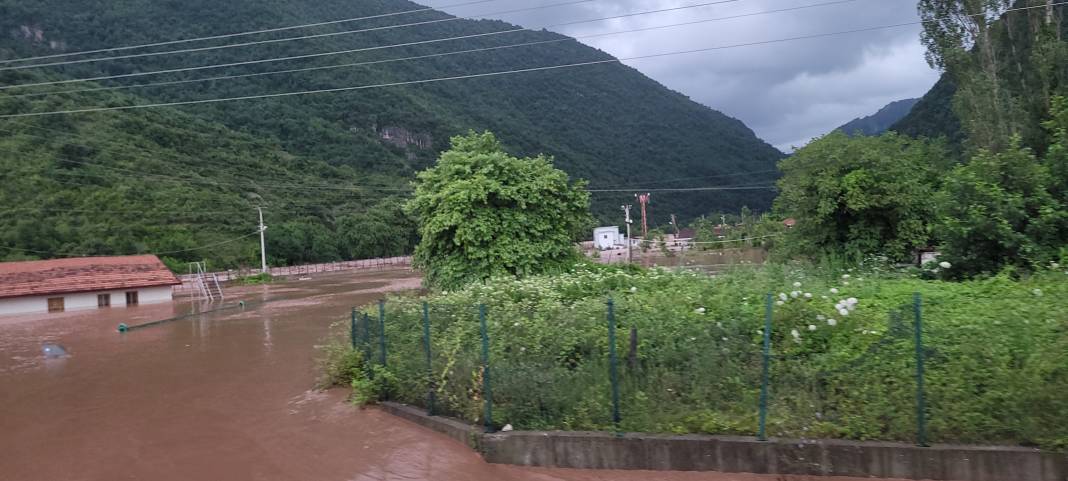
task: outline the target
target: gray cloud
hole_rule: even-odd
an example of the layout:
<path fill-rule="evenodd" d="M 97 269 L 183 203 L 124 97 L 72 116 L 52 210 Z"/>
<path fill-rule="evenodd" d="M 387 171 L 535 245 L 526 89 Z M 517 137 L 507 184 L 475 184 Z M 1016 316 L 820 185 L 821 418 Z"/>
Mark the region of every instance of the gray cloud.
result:
<path fill-rule="evenodd" d="M 923 95 L 939 77 L 925 63 L 917 25 L 875 31 L 625 62 L 661 83 L 715 109 L 742 120 L 764 139 L 784 150 L 801 145 L 854 118 L 869 115 L 891 101 Z M 914 0 L 855 0 L 848 3 L 710 22 L 694 25 L 583 39 L 585 43 L 621 58 L 657 53 L 780 39 L 918 21 Z M 509 14 L 494 14 L 503 11 L 557 3 L 564 0 L 503 0 L 484 4 L 444 9 L 454 15 L 503 20 L 530 28 L 636 12 L 704 3 L 700 0 L 596 0 L 576 5 Z M 550 28 L 565 35 L 580 36 L 767 11 L 823 3 L 830 0 L 739 0 L 724 4 L 589 23 Z M 429 6 L 448 5 L 456 0 L 433 0 Z"/>

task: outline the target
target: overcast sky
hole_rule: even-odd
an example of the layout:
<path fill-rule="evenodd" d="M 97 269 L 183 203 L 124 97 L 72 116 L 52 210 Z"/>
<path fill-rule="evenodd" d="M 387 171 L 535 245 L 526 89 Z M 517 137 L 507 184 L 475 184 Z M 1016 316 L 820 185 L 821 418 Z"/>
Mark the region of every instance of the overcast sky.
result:
<path fill-rule="evenodd" d="M 743 121 L 763 139 L 786 152 L 854 118 L 872 114 L 891 101 L 922 96 L 935 82 L 939 75 L 926 64 L 917 25 L 883 30 L 625 62 L 657 81 L 702 103 Z M 642 32 L 581 39 L 584 43 L 621 57 L 779 39 L 917 21 L 916 0 L 853 0 L 846 3 Z M 565 3 L 569 0 L 500 0 L 482 4 L 443 9 L 458 16 L 500 19 L 530 28 L 637 12 L 705 3 L 712 0 L 593 0 L 579 4 L 511 14 L 492 13 L 534 6 Z M 548 29 L 567 35 L 578 36 L 739 15 L 824 3 L 835 0 L 736 0 L 721 4 Z M 418 2 L 435 7 L 465 2 L 457 0 L 425 0 Z"/>

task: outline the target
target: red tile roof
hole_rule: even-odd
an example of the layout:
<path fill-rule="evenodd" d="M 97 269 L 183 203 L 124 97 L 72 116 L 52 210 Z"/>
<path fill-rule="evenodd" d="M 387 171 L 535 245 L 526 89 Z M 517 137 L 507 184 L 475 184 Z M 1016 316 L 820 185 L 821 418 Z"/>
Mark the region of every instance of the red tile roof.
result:
<path fill-rule="evenodd" d="M 0 298 L 6 298 L 36 295 L 46 295 L 174 285 L 181 283 L 173 273 L 154 255 L 138 256 L 75 258 L 34 261 L 0 263 Z"/>

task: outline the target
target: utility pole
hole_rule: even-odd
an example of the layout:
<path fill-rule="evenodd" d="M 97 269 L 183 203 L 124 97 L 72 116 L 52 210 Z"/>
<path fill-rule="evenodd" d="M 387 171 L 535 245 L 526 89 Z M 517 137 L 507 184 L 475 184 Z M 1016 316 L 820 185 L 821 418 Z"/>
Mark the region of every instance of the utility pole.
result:
<path fill-rule="evenodd" d="M 627 236 L 626 243 L 627 243 L 628 263 L 632 263 L 632 250 L 631 227 L 632 221 L 630 215 L 630 210 L 632 207 L 632 205 L 623 205 L 622 208 L 625 213 L 625 220 L 627 232 Z"/>
<path fill-rule="evenodd" d="M 647 205 L 649 202 L 651 194 L 647 193 L 643 194 L 635 194 L 635 196 L 639 201 L 641 205 L 642 225 L 642 235 L 643 241 L 647 240 L 648 235 L 647 220 Z"/>
<path fill-rule="evenodd" d="M 671 214 L 671 223 L 674 228 L 675 232 L 677 238 L 680 233 L 680 230 L 678 226 L 676 216 L 675 214 Z"/>
<path fill-rule="evenodd" d="M 262 207 L 257 207 L 259 215 L 259 229 L 261 245 L 261 273 L 267 274 L 268 270 L 266 261 L 265 240 L 265 235 L 264 233 L 267 227 L 264 225 L 263 220 Z"/>

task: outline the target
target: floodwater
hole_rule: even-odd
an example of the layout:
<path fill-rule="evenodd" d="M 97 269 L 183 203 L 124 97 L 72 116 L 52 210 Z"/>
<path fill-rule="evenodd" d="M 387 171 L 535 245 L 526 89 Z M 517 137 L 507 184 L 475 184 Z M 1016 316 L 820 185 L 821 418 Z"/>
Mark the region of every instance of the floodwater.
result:
<path fill-rule="evenodd" d="M 345 320 L 352 306 L 373 302 L 386 291 L 417 289 L 420 280 L 406 269 L 382 272 L 329 274 L 306 281 L 243 288 L 231 291 L 229 300 L 250 300 L 248 309 L 224 311 L 118 334 L 118 323 L 132 325 L 186 314 L 192 307 L 186 303 L 65 313 L 57 315 L 0 319 L 0 479 L 7 481 L 36 480 L 326 481 L 417 480 L 496 481 L 609 480 L 748 481 L 786 479 L 781 477 L 703 473 L 658 473 L 536 469 L 491 465 L 457 442 L 374 409 L 357 409 L 346 403 L 344 390 L 314 391 L 316 346 L 327 334 L 331 323 Z"/>

